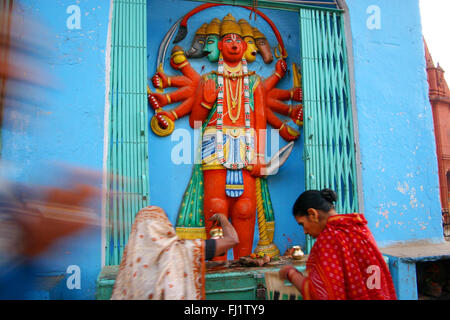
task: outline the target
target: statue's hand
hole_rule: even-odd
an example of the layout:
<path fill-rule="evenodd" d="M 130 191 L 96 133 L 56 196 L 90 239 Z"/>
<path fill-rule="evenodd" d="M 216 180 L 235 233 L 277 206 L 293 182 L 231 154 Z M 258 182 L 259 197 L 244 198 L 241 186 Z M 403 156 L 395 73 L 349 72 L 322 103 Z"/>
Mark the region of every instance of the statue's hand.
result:
<path fill-rule="evenodd" d="M 189 63 L 184 52 L 183 48 L 177 45 L 172 49 L 172 56 L 170 60 L 170 65 L 175 69 L 180 69 L 182 68 Z"/>
<path fill-rule="evenodd" d="M 168 118 L 173 121 L 176 121 L 176 119 L 173 113 L 171 112 L 161 111 L 157 114 L 163 115 L 161 116 L 166 116 Z"/>
<path fill-rule="evenodd" d="M 152 82 L 154 87 L 160 89 L 166 88 L 169 87 L 168 78 L 163 72 L 157 72 L 152 78 Z"/>
<path fill-rule="evenodd" d="M 164 95 L 156 93 L 150 93 L 152 94 L 148 94 L 148 101 L 151 107 L 155 110 L 156 110 L 168 104 L 167 98 L 166 95 Z"/>
<path fill-rule="evenodd" d="M 256 162 L 252 167 L 250 173 L 253 177 L 263 177 L 262 170 L 266 165 L 265 161 L 262 157 L 258 157 Z"/>
<path fill-rule="evenodd" d="M 210 79 L 204 83 L 203 94 L 203 98 L 205 103 L 212 104 L 216 101 L 218 94 L 218 90 L 216 89 L 216 85 L 214 80 Z"/>
<path fill-rule="evenodd" d="M 303 101 L 303 95 L 302 88 L 295 88 L 294 87 L 293 92 L 292 100 L 295 101 L 299 102 Z"/>
<path fill-rule="evenodd" d="M 277 62 L 275 67 L 276 71 L 281 77 L 282 78 L 284 77 L 287 71 L 287 64 L 285 60 L 283 59 L 279 59 Z"/>
<path fill-rule="evenodd" d="M 298 106 L 296 107 L 295 107 L 290 115 L 290 117 L 297 125 L 301 126 L 303 122 L 303 108 L 302 106 Z"/>
<path fill-rule="evenodd" d="M 299 133 L 294 130 L 287 125 L 284 125 L 279 131 L 280 136 L 286 141 L 290 142 L 291 141 L 298 139 L 299 135 Z"/>

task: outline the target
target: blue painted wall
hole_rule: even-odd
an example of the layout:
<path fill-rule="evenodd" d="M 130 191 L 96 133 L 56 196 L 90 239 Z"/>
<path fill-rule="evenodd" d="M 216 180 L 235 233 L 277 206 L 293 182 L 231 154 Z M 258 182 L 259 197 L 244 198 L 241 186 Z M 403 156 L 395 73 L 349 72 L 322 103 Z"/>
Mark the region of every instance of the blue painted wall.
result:
<path fill-rule="evenodd" d="M 441 242 L 442 234 L 438 187 L 437 167 L 431 110 L 428 99 L 428 92 L 418 1 L 358 0 L 347 0 L 352 31 L 359 144 L 361 152 L 364 210 L 371 229 L 380 247 L 394 242 L 424 239 Z M 109 14 L 109 1 L 94 0 L 38 2 L 23 0 L 21 11 L 46 24 L 50 50 L 45 54 L 42 66 L 55 80 L 56 90 L 31 90 L 26 93 L 38 102 L 24 119 L 18 120 L 13 113 L 5 114 L 13 126 L 2 128 L 2 159 L 14 164 L 15 169 L 9 172 L 11 177 L 19 181 L 49 183 L 53 180 L 42 167 L 48 160 L 61 161 L 95 169 L 102 170 L 105 97 L 105 62 Z M 49 274 L 65 274 L 69 265 L 79 265 L 82 273 L 81 290 L 68 290 L 65 286 L 61 289 L 60 299 L 94 299 L 95 281 L 101 269 L 101 229 L 93 228 L 60 243 L 40 262 L 41 270 Z M 171 160 L 171 150 L 182 141 L 169 138 L 158 138 L 150 133 L 149 151 L 151 204 L 163 206 L 173 222 L 191 171 L 191 164 L 174 165 Z M 289 242 L 304 244 L 303 232 L 292 222 L 291 207 L 297 195 L 304 190 L 304 169 L 301 157 L 303 146 L 301 141 L 296 144 L 293 154 L 277 176 L 270 178 L 270 188 L 276 214 L 276 229 L 275 242 L 283 252 Z M 156 53 L 163 36 L 176 19 L 199 3 L 190 2 L 150 0 L 148 9 L 149 19 L 149 77 L 154 73 Z M 290 56 L 288 63 L 299 62 L 297 13 L 261 10 L 272 18 L 281 31 Z M 235 8 L 228 10 L 222 8 L 209 10 L 206 17 L 200 14 L 189 21 L 190 33 L 181 45 L 187 48 L 199 24 L 215 16 L 221 18 L 231 11 L 236 18 L 248 18 L 248 11 Z M 74 3 L 81 8 L 81 30 L 68 30 L 66 24 L 66 9 Z M 371 15 L 366 9 L 374 3 L 381 9 L 381 29 L 368 30 L 367 23 Z M 267 68 L 259 60 L 249 67 L 263 76 L 270 75 L 275 63 Z M 277 43 L 272 32 L 259 17 L 254 24 L 264 32 L 273 46 Z M 204 59 L 193 64 L 198 69 L 205 65 L 204 73 L 214 68 Z M 177 128 L 192 132 L 185 119 L 176 122 Z M 280 87 L 289 88 L 293 82 L 289 74 Z M 166 72 L 176 74 L 166 62 Z M 174 18 L 167 17 L 167 12 L 171 12 Z"/>
<path fill-rule="evenodd" d="M 364 210 L 371 229 L 380 246 L 387 245 L 397 241 L 409 241 L 423 239 L 434 241 L 443 241 L 439 195 L 438 173 L 432 114 L 428 96 L 428 87 L 418 1 L 358 0 L 347 0 L 351 21 L 355 74 L 356 99 L 362 167 L 362 179 L 364 199 Z M 369 29 L 366 21 L 372 22 L 373 11 L 367 9 L 373 5 L 378 5 L 381 21 L 378 29 Z"/>
<path fill-rule="evenodd" d="M 22 94 L 32 100 L 32 104 L 20 118 L 11 110 L 6 113 L 5 119 L 9 125 L 2 128 L 2 160 L 14 165 L 14 170 L 9 170 L 9 177 L 18 181 L 45 184 L 51 184 L 58 182 L 49 165 L 52 161 L 68 163 L 77 166 L 101 171 L 103 158 L 105 94 L 105 61 L 110 4 L 107 0 L 73 0 L 45 1 L 21 0 L 17 9 L 18 14 L 25 16 L 25 23 L 31 19 L 42 26 L 45 31 L 31 29 L 23 33 L 46 42 L 47 49 L 41 58 L 33 58 L 40 70 L 39 77 L 52 86 L 52 90 L 40 88 L 23 88 Z M 37 262 L 37 271 L 46 275 L 61 275 L 70 276 L 66 272 L 68 265 L 78 265 L 81 270 L 81 290 L 69 290 L 65 285 L 60 292 L 60 299 L 93 299 L 95 292 L 95 281 L 101 269 L 101 227 L 96 227 L 62 241 Z M 81 29 L 68 30 L 66 21 L 71 15 L 65 12 L 70 5 L 77 5 L 81 10 Z M 22 23 L 18 21 L 19 28 Z"/>

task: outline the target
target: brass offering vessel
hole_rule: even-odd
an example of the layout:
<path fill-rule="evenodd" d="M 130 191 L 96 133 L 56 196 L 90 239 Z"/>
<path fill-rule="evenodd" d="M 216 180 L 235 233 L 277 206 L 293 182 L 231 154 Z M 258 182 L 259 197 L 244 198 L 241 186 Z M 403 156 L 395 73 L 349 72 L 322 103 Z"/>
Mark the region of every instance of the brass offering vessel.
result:
<path fill-rule="evenodd" d="M 292 257 L 296 260 L 300 260 L 302 259 L 304 255 L 303 251 L 302 251 L 300 246 L 293 246 L 294 251 L 293 249 Z"/>

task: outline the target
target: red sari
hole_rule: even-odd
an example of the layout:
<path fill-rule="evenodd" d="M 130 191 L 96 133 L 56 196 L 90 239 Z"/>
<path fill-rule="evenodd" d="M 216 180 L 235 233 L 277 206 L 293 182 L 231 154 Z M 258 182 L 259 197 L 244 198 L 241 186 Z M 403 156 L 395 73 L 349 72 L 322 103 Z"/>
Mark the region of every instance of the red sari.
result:
<path fill-rule="evenodd" d="M 325 228 L 318 237 L 310 253 L 306 267 L 308 275 L 303 283 L 301 292 L 304 300 L 396 300 L 395 290 L 389 270 L 383 258 L 367 225 L 366 219 L 360 214 L 346 214 L 329 217 Z"/>

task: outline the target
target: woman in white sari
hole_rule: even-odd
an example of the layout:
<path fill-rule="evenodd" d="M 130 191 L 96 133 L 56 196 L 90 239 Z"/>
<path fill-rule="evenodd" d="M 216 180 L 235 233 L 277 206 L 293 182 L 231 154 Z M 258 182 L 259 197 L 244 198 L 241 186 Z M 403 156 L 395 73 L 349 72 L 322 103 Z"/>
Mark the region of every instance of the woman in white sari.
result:
<path fill-rule="evenodd" d="M 146 299 L 167 300 L 197 300 L 205 298 L 204 286 L 205 282 L 205 261 L 213 257 L 222 255 L 239 242 L 236 232 L 226 217 L 222 214 L 213 215 L 212 220 L 216 220 L 223 228 L 223 238 L 214 240 L 180 240 L 176 234 L 175 230 L 162 209 L 151 205 L 138 212 L 120 265 L 111 300 L 142 300 Z"/>

